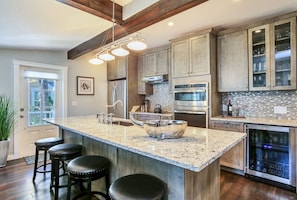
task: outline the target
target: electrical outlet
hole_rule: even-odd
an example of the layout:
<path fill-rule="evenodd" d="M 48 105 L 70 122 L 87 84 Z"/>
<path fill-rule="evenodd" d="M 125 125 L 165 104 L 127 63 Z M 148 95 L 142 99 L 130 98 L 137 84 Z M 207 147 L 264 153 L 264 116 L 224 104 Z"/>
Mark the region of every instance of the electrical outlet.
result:
<path fill-rule="evenodd" d="M 287 114 L 287 107 L 285 106 L 275 106 L 274 109 L 274 113 L 277 114 Z"/>

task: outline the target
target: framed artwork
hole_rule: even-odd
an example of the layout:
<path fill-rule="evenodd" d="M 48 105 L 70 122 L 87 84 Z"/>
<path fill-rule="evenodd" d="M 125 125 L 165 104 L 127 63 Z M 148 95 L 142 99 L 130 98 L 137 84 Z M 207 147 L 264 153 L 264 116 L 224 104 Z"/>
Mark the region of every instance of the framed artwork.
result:
<path fill-rule="evenodd" d="M 77 95 L 94 95 L 94 78 L 92 77 L 87 77 L 77 76 Z"/>

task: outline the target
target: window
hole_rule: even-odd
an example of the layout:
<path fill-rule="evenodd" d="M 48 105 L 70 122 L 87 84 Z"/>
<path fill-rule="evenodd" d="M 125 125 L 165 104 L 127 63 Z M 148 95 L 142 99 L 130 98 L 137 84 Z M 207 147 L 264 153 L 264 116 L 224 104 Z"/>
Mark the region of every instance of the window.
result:
<path fill-rule="evenodd" d="M 56 84 L 56 80 L 49 79 L 35 78 L 28 78 L 28 112 L 28 126 L 34 126 L 46 124 L 42 119 L 47 118 L 54 118 L 55 116 L 55 103 L 56 95 L 55 97 Z"/>

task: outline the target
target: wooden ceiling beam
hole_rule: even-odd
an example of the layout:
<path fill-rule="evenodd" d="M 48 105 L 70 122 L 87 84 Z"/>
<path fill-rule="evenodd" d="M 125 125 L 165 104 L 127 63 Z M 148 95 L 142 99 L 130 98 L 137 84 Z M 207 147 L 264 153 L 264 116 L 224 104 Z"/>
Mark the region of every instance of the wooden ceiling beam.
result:
<path fill-rule="evenodd" d="M 120 25 L 116 25 L 114 35 L 116 40 L 124 37 L 130 34 L 134 33 L 151 25 L 161 21 L 165 19 L 175 15 L 188 9 L 196 6 L 209 0 L 160 0 L 154 4 L 138 13 L 127 19 Z M 112 42 L 112 27 L 87 41 L 79 45 L 68 51 L 68 59 L 74 59 L 85 54 L 97 49 Z"/>
<path fill-rule="evenodd" d="M 58 1 L 78 9 L 89 13 L 94 15 L 112 22 L 113 6 L 113 2 L 109 0 L 56 0 Z M 115 3 L 114 16 L 115 22 L 119 24 L 123 24 L 122 13 L 123 7 Z"/>

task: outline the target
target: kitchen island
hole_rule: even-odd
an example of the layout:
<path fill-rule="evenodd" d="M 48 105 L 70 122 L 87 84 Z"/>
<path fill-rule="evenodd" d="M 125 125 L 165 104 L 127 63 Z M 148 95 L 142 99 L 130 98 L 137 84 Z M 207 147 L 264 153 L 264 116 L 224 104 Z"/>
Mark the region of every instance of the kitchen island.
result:
<path fill-rule="evenodd" d="M 94 154 L 101 155 L 109 158 L 112 164 L 110 177 L 112 181 L 122 176 L 135 173 L 144 173 L 151 174 L 160 178 L 167 184 L 168 190 L 168 200 L 174 200 L 219 199 L 220 195 L 220 169 L 219 158 L 226 152 L 241 141 L 246 137 L 246 133 L 230 132 L 200 128 L 188 127 L 182 138 L 176 139 L 169 139 L 163 140 L 149 137 L 141 127 L 104 124 L 98 123 L 97 119 L 93 116 L 82 116 L 80 117 L 71 117 L 60 119 L 51 119 L 46 121 L 50 123 L 59 126 L 60 133 L 64 138 L 66 142 L 78 143 L 84 145 L 84 150 L 83 154 L 89 155 Z"/>

